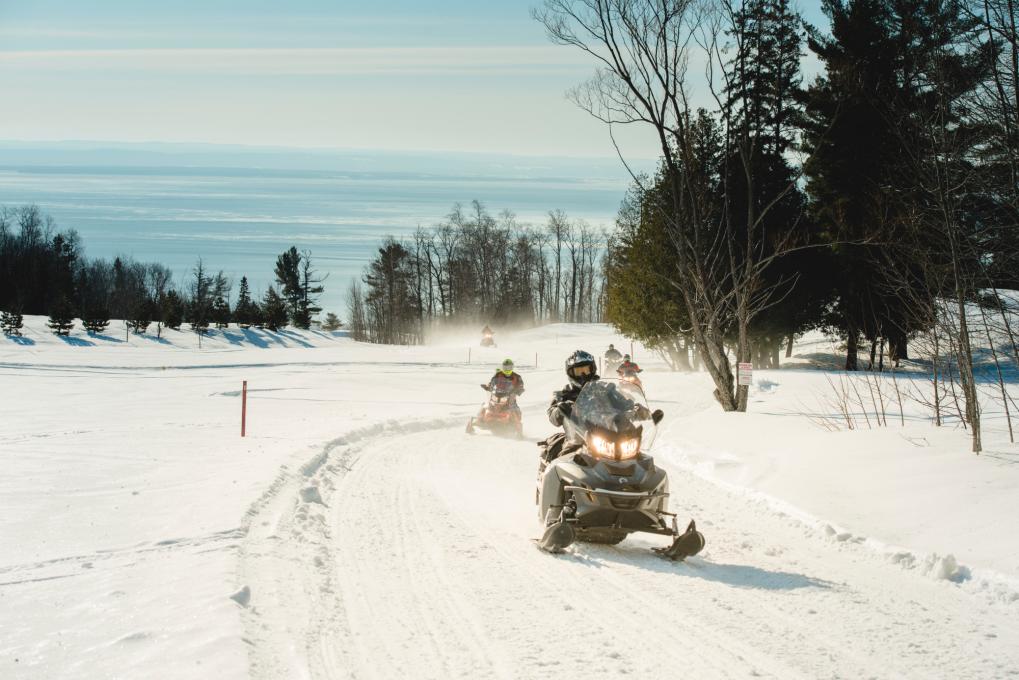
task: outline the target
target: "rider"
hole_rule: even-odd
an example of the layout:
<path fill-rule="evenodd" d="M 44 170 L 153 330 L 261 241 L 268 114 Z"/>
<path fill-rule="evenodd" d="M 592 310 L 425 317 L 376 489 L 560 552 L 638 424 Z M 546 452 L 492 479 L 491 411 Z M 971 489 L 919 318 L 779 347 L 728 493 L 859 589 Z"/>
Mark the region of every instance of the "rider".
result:
<path fill-rule="evenodd" d="M 623 357 L 623 362 L 617 367 L 617 374 L 621 377 L 625 377 L 642 372 L 642 370 L 636 362 L 632 362 L 629 354 L 625 354 Z"/>
<path fill-rule="evenodd" d="M 566 359 L 565 366 L 566 372 L 569 382 L 562 390 L 555 392 L 547 413 L 550 423 L 557 427 L 562 426 L 563 420 L 572 410 L 573 404 L 579 395 L 582 388 L 588 383 L 599 379 L 596 370 L 595 358 L 584 350 L 577 350 Z"/>
<path fill-rule="evenodd" d="M 615 363 L 619 361 L 622 355 L 619 351 L 615 349 L 613 344 L 610 344 L 607 351 L 604 353 L 604 358 L 608 364 Z"/>
<path fill-rule="evenodd" d="M 520 395 L 524 392 L 524 383 L 522 377 L 514 371 L 514 363 L 511 359 L 506 358 L 490 380 L 487 387 L 488 391 L 499 394 L 505 394 L 513 396 L 514 398 Z M 514 401 L 514 407 L 519 410 L 516 406 Z"/>

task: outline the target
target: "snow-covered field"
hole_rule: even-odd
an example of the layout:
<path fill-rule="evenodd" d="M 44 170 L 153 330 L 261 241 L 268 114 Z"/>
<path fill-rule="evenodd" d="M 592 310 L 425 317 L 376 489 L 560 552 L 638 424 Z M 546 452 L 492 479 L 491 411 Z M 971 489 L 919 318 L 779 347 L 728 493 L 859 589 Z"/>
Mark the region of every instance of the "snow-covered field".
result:
<path fill-rule="evenodd" d="M 703 374 L 671 374 L 638 346 L 650 404 L 667 412 L 654 453 L 672 477 L 672 510 L 696 518 L 709 543 L 702 554 L 680 565 L 660 560 L 647 549 L 665 539 L 633 536 L 617 547 L 576 545 L 564 556 L 543 555 L 530 541 L 540 533 L 533 503 L 537 440 L 552 431 L 543 414 L 551 392 L 563 382 L 561 358 L 578 347 L 601 353 L 609 342 L 629 346 L 603 325 L 553 326 L 498 336 L 500 348 L 483 351 L 471 336 L 417 348 L 370 347 L 321 332 L 218 332 L 199 349 L 193 333 L 166 331 L 163 340 L 118 334 L 57 339 L 33 316 L 22 341 L 0 340 L 0 678 L 364 678 L 819 677 L 997 678 L 1019 675 L 1019 452 L 988 402 L 986 454 L 975 457 L 961 428 L 933 428 L 918 405 L 907 403 L 901 426 L 895 405 L 884 428 L 829 432 L 802 413 L 824 413 L 828 382 L 809 362 L 827 350 L 820 339 L 803 343 L 783 370 L 756 372 L 750 414 L 719 413 Z M 464 434 L 464 424 L 485 396 L 478 386 L 504 356 L 514 357 L 525 379 L 525 442 Z M 241 380 L 249 381 L 248 437 L 239 437 Z"/>

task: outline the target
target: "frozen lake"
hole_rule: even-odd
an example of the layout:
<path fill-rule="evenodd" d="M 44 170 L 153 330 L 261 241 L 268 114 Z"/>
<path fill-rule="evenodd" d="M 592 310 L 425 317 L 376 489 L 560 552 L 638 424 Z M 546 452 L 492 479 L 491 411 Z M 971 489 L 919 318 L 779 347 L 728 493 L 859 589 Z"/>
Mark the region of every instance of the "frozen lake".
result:
<path fill-rule="evenodd" d="M 291 245 L 311 251 L 318 270 L 329 275 L 322 301 L 324 309 L 342 311 L 343 293 L 352 277 L 358 276 L 383 236 L 409 236 L 419 225 L 429 227 L 442 221 L 455 204 L 479 200 L 495 215 L 507 208 L 522 222 L 542 225 L 549 210 L 561 209 L 594 225 L 610 226 L 628 184 L 619 173 L 595 172 L 596 177 L 564 175 L 561 168 L 508 169 L 504 172 L 467 168 L 459 174 L 445 162 L 440 173 L 388 169 L 377 171 L 318 169 L 219 167 L 156 165 L 0 165 L 0 205 L 36 204 L 55 219 L 60 229 L 77 229 L 89 256 L 129 255 L 140 261 L 158 261 L 172 268 L 176 281 L 187 276 L 200 256 L 211 270 L 222 270 L 237 281 L 246 274 L 254 291 L 263 291 L 270 282 L 276 256 Z"/>

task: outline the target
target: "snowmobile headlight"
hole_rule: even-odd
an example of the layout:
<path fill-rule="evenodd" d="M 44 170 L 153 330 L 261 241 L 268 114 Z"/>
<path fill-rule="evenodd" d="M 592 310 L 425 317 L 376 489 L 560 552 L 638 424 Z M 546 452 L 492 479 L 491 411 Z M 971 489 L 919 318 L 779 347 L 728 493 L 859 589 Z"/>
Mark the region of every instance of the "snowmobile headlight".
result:
<path fill-rule="evenodd" d="M 588 443 L 591 450 L 594 454 L 601 457 L 614 458 L 614 442 L 596 434 L 590 437 Z"/>
<path fill-rule="evenodd" d="M 621 459 L 627 459 L 635 457 L 638 453 L 640 446 L 640 439 L 638 438 L 622 439 L 618 444 L 619 454 Z"/>

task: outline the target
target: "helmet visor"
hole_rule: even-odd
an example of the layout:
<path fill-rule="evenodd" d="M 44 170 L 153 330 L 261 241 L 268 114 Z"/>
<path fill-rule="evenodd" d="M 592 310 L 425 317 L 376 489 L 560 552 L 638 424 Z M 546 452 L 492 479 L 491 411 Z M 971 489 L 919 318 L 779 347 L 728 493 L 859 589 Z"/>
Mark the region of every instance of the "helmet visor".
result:
<path fill-rule="evenodd" d="M 571 367 L 569 370 L 569 374 L 573 377 L 577 378 L 590 376 L 594 374 L 594 366 L 589 363 L 582 363 Z"/>

